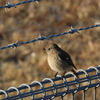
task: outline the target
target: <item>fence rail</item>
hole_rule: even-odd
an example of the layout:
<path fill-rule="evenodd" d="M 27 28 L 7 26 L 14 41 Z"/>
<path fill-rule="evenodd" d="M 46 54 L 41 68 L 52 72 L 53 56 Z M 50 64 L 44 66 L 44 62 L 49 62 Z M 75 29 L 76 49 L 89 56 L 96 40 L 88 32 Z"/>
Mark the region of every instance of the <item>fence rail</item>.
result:
<path fill-rule="evenodd" d="M 0 98 L 3 95 L 5 95 L 5 98 L 1 99 L 0 100 L 16 100 L 18 99 L 23 100 L 23 98 L 27 97 L 31 97 L 31 100 L 52 100 L 57 97 L 60 97 L 61 100 L 63 100 L 63 97 L 68 94 L 72 94 L 72 100 L 74 100 L 75 99 L 74 94 L 75 94 L 79 91 L 83 91 L 82 95 L 83 95 L 81 100 L 85 100 L 86 96 L 85 97 L 86 92 L 89 88 L 93 88 L 94 90 L 93 89 L 94 95 L 94 99 L 92 100 L 96 100 L 96 98 L 97 90 L 96 90 L 100 85 L 100 66 L 96 67 L 91 66 L 91 68 L 90 66 L 87 70 L 79 69 L 77 72 L 77 73 L 79 76 L 80 77 L 80 75 L 81 75 L 85 76 L 81 78 L 77 78 L 72 72 L 70 72 L 66 73 L 63 77 L 59 75 L 57 75 L 57 77 L 52 79 L 48 78 L 44 78 L 41 82 L 37 81 L 33 81 L 32 83 L 28 85 L 29 84 L 21 84 L 18 88 L 14 87 L 7 88 L 9 89 L 7 90 L 0 90 Z M 9 96 L 9 93 L 11 93 L 15 92 L 16 90 L 17 94 L 13 96 Z M 21 90 L 25 90 L 23 89 L 28 89 L 29 92 L 21 93 Z M 35 86 L 39 86 L 39 89 L 37 89 L 33 90 L 33 87 L 37 87 Z M 43 96 L 35 97 L 35 95 L 39 95 L 40 94 Z M 80 85 L 83 83 L 85 82 L 88 83 L 84 85 Z M 51 85 L 46 87 L 44 86 L 47 85 L 50 83 L 51 83 Z M 91 72 L 95 72 L 95 74 L 90 75 Z M 69 78 L 74 80 L 69 81 L 67 80 Z M 47 92 L 52 92 L 52 94 L 47 94 Z M 75 86 L 72 88 L 70 88 L 70 86 Z M 91 81 L 95 80 L 94 81 L 94 82 Z M 59 89 L 60 91 L 57 90 Z"/>

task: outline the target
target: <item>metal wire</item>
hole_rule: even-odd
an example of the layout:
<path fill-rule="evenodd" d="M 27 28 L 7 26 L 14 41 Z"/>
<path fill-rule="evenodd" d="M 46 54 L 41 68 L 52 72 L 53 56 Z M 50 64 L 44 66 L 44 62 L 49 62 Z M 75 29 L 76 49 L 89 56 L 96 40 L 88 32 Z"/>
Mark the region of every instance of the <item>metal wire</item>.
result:
<path fill-rule="evenodd" d="M 1 47 L 0 48 L 1 49 L 12 48 L 16 49 L 16 47 L 26 44 L 34 42 L 43 40 L 55 37 L 60 36 L 67 34 L 74 34 L 75 32 L 79 33 L 79 31 L 88 29 L 98 27 L 100 27 L 100 24 L 96 24 L 98 25 L 95 25 L 83 28 L 75 29 L 74 30 L 71 26 L 71 30 L 67 32 L 62 33 L 54 35 L 46 36 L 43 37 L 39 35 L 39 38 L 32 40 L 20 43 L 18 43 L 18 41 L 15 43 L 8 44 L 7 46 Z"/>
<path fill-rule="evenodd" d="M 83 93 L 82 100 L 85 100 L 86 98 L 86 92 L 89 88 L 93 88 L 94 95 L 93 95 L 94 100 L 96 100 L 97 89 L 100 85 L 100 66 L 96 67 L 90 66 L 92 67 L 90 67 L 86 70 L 81 69 L 77 71 L 77 75 L 79 75 L 79 76 L 84 74 L 85 77 L 81 78 L 77 78 L 74 74 L 70 72 L 66 73 L 63 77 L 59 75 L 57 75 L 57 77 L 52 79 L 48 78 L 44 78 L 43 81 L 39 82 L 38 81 L 34 81 L 30 84 L 29 85 L 27 84 L 23 84 L 18 87 L 19 88 L 13 87 L 8 88 L 8 90 L 4 91 L 5 90 L 0 90 L 0 96 L 4 95 L 6 96 L 2 99 L 0 99 L 1 100 L 16 100 L 18 99 L 23 100 L 23 98 L 27 97 L 31 97 L 31 100 L 52 100 L 57 97 L 61 98 L 59 99 L 62 100 L 64 99 L 62 98 L 68 94 L 72 94 L 71 97 L 72 97 L 71 100 L 75 100 L 75 94 L 79 91 L 83 91 Z M 9 96 L 9 93 L 11 93 L 15 92 L 16 90 L 17 94 L 13 96 Z M 27 89 L 30 91 L 23 93 L 20 92 L 20 91 L 25 89 Z M 33 91 L 33 87 L 35 87 L 38 86 L 41 88 L 34 90 Z M 79 85 L 82 83 L 84 83 L 85 82 L 89 83 L 83 86 Z M 90 74 L 87 74 L 91 72 L 95 72 L 95 75 L 88 75 Z M 69 81 L 66 80 L 69 78 L 70 78 L 73 77 L 73 80 Z M 50 82 L 51 86 L 45 87 L 45 85 L 49 84 Z M 69 87 L 74 85 L 75 86 L 77 87 L 75 87 L 70 89 Z M 93 80 L 99 80 L 94 82 L 96 83 L 94 83 L 90 82 Z M 47 92 L 52 92 L 52 94 L 47 94 Z M 38 95 L 41 94 L 41 96 L 37 97 L 34 96 Z M 60 91 L 57 90 L 60 89 Z M 60 84 L 59 82 L 60 80 Z M 62 84 L 61 82 L 62 80 Z M 59 83 L 56 83 L 57 82 Z"/>
<path fill-rule="evenodd" d="M 35 2 L 39 3 L 37 2 L 41 0 L 28 0 L 26 1 L 20 2 L 15 4 L 11 4 L 9 3 L 11 2 L 7 1 L 5 6 L 0 6 L 0 8 L 8 8 L 15 7 L 16 9 L 16 6 L 27 3 L 34 2 Z"/>

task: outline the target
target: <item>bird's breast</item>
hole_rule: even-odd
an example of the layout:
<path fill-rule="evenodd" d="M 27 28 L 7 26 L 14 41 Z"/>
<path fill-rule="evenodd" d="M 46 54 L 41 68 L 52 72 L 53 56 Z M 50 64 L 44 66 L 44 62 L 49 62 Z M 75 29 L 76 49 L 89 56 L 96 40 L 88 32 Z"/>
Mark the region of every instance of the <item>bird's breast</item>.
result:
<path fill-rule="evenodd" d="M 67 70 L 71 69 L 71 68 L 68 63 L 67 63 L 61 59 L 60 58 L 60 57 L 56 55 L 54 55 L 50 56 L 52 55 L 48 56 L 48 63 L 51 69 L 53 70 L 61 73 L 66 71 Z"/>

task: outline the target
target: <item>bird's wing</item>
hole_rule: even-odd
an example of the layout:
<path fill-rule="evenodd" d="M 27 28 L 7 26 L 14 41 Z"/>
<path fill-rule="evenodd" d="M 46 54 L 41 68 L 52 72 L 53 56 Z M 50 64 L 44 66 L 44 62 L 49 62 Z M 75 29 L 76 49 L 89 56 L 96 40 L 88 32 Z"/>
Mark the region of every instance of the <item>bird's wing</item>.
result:
<path fill-rule="evenodd" d="M 72 66 L 76 69 L 77 69 L 73 63 L 69 54 L 64 51 L 63 50 L 60 54 L 59 52 L 59 57 L 64 61 L 68 63 L 68 64 Z"/>

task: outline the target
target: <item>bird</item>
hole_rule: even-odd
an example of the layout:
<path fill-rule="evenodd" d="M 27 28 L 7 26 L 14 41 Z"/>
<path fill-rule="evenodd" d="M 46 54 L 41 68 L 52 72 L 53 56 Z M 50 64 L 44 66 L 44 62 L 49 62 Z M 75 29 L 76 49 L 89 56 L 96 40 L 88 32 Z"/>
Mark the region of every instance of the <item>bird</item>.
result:
<path fill-rule="evenodd" d="M 46 48 L 42 49 L 45 50 L 47 53 L 47 60 L 49 65 L 52 70 L 56 71 L 55 77 L 56 77 L 58 73 L 63 73 L 62 77 L 63 76 L 64 76 L 66 72 L 72 71 L 70 72 L 72 72 L 78 77 L 77 73 L 76 73 L 75 69 L 77 69 L 72 60 L 71 59 L 70 55 L 59 47 L 58 45 L 54 43 L 49 43 L 51 44 L 48 44 Z"/>

